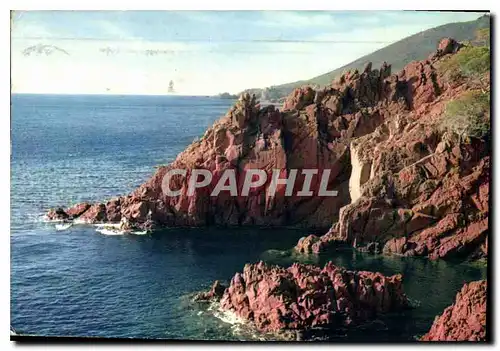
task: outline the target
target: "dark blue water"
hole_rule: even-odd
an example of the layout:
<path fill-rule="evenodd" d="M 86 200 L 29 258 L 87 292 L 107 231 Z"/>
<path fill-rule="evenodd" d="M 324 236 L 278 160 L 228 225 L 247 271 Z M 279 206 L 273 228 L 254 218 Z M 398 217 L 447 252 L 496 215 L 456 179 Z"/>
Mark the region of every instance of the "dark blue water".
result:
<path fill-rule="evenodd" d="M 172 229 L 146 236 L 107 236 L 97 233 L 92 226 L 74 226 L 66 231 L 56 231 L 53 224 L 45 223 L 40 218 L 49 207 L 66 206 L 83 201 L 98 201 L 131 191 L 151 175 L 156 165 L 168 163 L 194 139 L 202 135 L 207 127 L 227 111 L 233 101 L 198 97 L 146 96 L 68 96 L 14 95 L 12 99 L 11 226 L 11 326 L 23 333 L 44 335 L 203 339 L 250 339 L 252 335 L 221 321 L 203 307 L 190 303 L 189 294 L 206 288 L 216 279 L 226 280 L 248 263 L 261 259 L 289 265 L 294 258 L 280 256 L 265 250 L 290 248 L 305 232 L 295 230 L 244 229 L 238 230 Z M 408 340 L 428 329 L 436 314 L 449 304 L 464 281 L 476 280 L 487 275 L 484 268 L 461 264 L 363 255 L 345 251 L 317 259 L 320 264 L 329 259 L 350 268 L 377 270 L 387 274 L 404 273 L 407 294 L 420 306 L 414 310 L 391 317 L 374 327 L 339 333 L 335 338 L 347 339 Z"/>

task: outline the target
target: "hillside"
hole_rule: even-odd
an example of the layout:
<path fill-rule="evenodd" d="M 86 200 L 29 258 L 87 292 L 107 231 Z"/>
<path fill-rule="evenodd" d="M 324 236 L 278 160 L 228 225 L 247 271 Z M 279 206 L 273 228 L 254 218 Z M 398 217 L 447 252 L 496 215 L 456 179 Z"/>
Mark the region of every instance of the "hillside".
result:
<path fill-rule="evenodd" d="M 281 98 L 286 96 L 295 88 L 305 85 L 315 85 L 324 86 L 329 84 L 337 77 L 345 71 L 356 69 L 361 70 L 367 62 L 372 62 L 373 67 L 379 67 L 385 60 L 390 59 L 393 72 L 398 71 L 411 61 L 425 59 L 430 54 L 435 51 L 437 44 L 442 37 L 451 37 L 459 41 L 469 41 L 473 40 L 478 29 L 490 26 L 490 20 L 488 15 L 484 15 L 473 21 L 465 22 L 450 23 L 421 32 L 408 37 L 360 58 L 346 65 L 324 74 L 308 80 L 304 80 L 270 87 L 263 89 L 258 88 L 245 90 L 245 92 L 254 93 L 258 98 L 271 100 Z"/>

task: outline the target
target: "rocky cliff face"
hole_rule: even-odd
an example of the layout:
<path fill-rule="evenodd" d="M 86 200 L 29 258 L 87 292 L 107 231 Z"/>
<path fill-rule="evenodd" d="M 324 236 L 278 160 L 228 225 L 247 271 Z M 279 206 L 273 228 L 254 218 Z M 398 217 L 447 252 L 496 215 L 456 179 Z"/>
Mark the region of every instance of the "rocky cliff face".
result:
<path fill-rule="evenodd" d="M 350 152 L 352 169 L 349 185 L 351 203 L 340 209 L 339 219 L 323 237 L 310 236 L 300 240 L 295 249 L 301 253 L 320 253 L 341 243 L 351 245 L 361 250 L 399 254 L 409 256 L 426 256 L 432 259 L 442 258 L 487 257 L 490 166 L 489 147 L 486 142 L 474 138 L 465 142 L 456 135 L 440 130 L 439 120 L 448 102 L 471 88 L 465 84 L 452 86 L 444 80 L 433 67 L 433 60 L 439 60 L 443 54 L 457 50 L 457 44 L 448 39 L 440 43 L 440 49 L 427 61 L 408 65 L 399 75 L 413 82 L 407 87 L 410 91 L 412 109 L 398 113 L 387 119 L 371 133 L 352 140 L 350 146 Z M 421 74 L 417 80 L 415 71 Z"/>
<path fill-rule="evenodd" d="M 423 341 L 487 341 L 486 331 L 487 291 L 487 282 L 483 280 L 465 284 L 457 295 L 454 304 L 446 308 L 441 316 L 437 316 L 429 332 L 420 339 Z"/>
<path fill-rule="evenodd" d="M 487 257 L 490 166 L 490 151 L 487 142 L 477 139 L 464 140 L 440 129 L 439 120 L 448 102 L 473 88 L 464 82 L 451 83 L 435 68 L 441 61 L 460 50 L 460 45 L 450 38 L 439 42 L 438 50 L 424 61 L 410 63 L 399 73 L 393 75 L 389 64 L 373 70 L 370 63 L 361 71 L 347 72 L 329 87 L 318 91 L 305 87 L 295 90 L 286 100 L 281 111 L 272 106 L 262 107 L 247 93 L 197 141 L 188 146 L 169 166 L 159 168 L 151 178 L 130 194 L 96 204 L 78 204 L 69 209 L 53 209 L 46 215 L 50 219 L 77 220 L 88 223 L 123 221 L 132 227 L 228 225 L 233 226 L 261 225 L 272 226 L 287 225 L 331 229 L 321 237 L 311 235 L 300 240 L 294 249 L 302 253 L 318 253 L 340 245 L 349 245 L 361 250 L 435 259 Z M 304 330 L 312 327 L 350 325 L 382 313 L 406 307 L 408 302 L 401 289 L 401 276 L 386 277 L 378 273 L 347 271 L 329 264 L 322 268 L 297 264 L 287 269 L 258 263 L 246 266 L 242 274 L 237 272 L 227 288 L 216 282 L 211 291 L 198 295 L 199 300 L 219 300 L 222 309 L 231 311 L 254 324 L 260 331 Z M 446 310 L 422 340 L 484 340 L 486 283 L 472 283 L 463 288 L 455 304 Z M 339 191 L 336 197 L 299 196 L 295 193 L 304 186 L 305 176 L 298 174 L 292 196 L 285 196 L 285 186 L 279 186 L 273 196 L 269 192 L 272 171 L 277 169 L 281 178 L 289 177 L 293 169 L 331 170 L 327 189 Z M 209 196 L 226 170 L 234 170 L 239 195 L 248 172 L 255 169 L 264 170 L 268 176 L 266 184 L 250 189 L 249 196 L 235 196 L 225 189 L 217 196 Z M 212 176 L 212 182 L 189 195 L 189 178 L 198 169 L 208 170 Z M 186 170 L 186 176 L 174 176 L 169 187 L 181 193 L 177 197 L 164 193 L 164 176 L 173 169 Z M 319 177 L 313 177 L 311 189 L 318 188 Z"/>
<path fill-rule="evenodd" d="M 236 273 L 228 288 L 222 287 L 217 281 L 208 293 L 199 294 L 195 300 L 213 300 L 220 301 L 220 309 L 234 312 L 239 317 L 251 323 L 260 331 L 265 332 L 282 333 L 288 331 L 306 331 L 314 327 L 329 328 L 352 326 L 375 317 L 382 313 L 401 310 L 408 307 L 408 301 L 402 290 L 402 275 L 387 277 L 379 273 L 360 271 L 349 271 L 329 263 L 323 268 L 299 264 L 294 264 L 288 268 L 267 265 L 261 262 L 256 264 L 246 265 L 242 273 Z"/>
<path fill-rule="evenodd" d="M 329 87 L 319 91 L 306 87 L 294 91 L 286 100 L 281 112 L 272 106 L 261 108 L 254 98 L 246 94 L 197 141 L 193 143 L 168 166 L 159 168 L 152 178 L 130 194 L 99 204 L 80 204 L 69 210 L 57 209 L 48 213 L 50 219 L 76 218 L 87 223 L 125 221 L 135 227 L 226 225 L 292 225 L 310 228 L 332 228 L 321 238 L 312 236 L 299 242 L 297 250 L 303 252 L 319 252 L 338 243 L 345 243 L 362 249 L 407 255 L 420 255 L 435 258 L 466 256 L 482 257 L 487 255 L 489 177 L 490 169 L 489 150 L 486 144 L 477 140 L 466 144 L 451 134 L 440 131 L 437 122 L 447 103 L 469 88 L 466 84 L 449 84 L 434 67 L 443 59 L 459 50 L 461 46 L 451 39 L 444 39 L 439 45 L 438 50 L 426 60 L 409 64 L 400 73 L 392 74 L 390 66 L 384 63 L 380 69 L 373 69 L 369 63 L 362 72 L 347 72 Z M 278 169 L 281 178 L 288 177 L 292 169 L 306 169 L 331 170 L 327 189 L 338 191 L 338 197 L 296 196 L 304 181 L 304 175 L 298 174 L 293 196 L 285 196 L 285 187 L 279 185 L 274 196 L 268 193 L 272 171 Z M 249 196 L 235 196 L 224 190 L 217 196 L 209 196 L 225 170 L 234 170 L 239 194 L 248 170 L 263 169 L 269 177 L 266 183 L 250 190 Z M 188 193 L 190 175 L 197 169 L 209 170 L 213 181 L 207 186 Z M 169 188 L 180 191 L 180 196 L 167 196 L 161 187 L 166 173 L 173 169 L 187 170 L 186 177 L 173 177 Z M 313 178 L 312 188 L 318 188 L 318 176 Z"/>
<path fill-rule="evenodd" d="M 393 113 L 410 109 L 412 103 L 407 92 L 409 82 L 390 76 L 390 66 L 385 65 L 379 70 L 373 70 L 368 65 L 363 72 L 350 72 L 329 88 L 316 92 L 310 88 L 298 89 L 284 103 L 283 111 L 279 111 L 272 106 L 261 108 L 254 98 L 244 95 L 227 114 L 210 128 L 201 139 L 188 146 L 171 165 L 159 168 L 153 177 L 131 194 L 114 199 L 106 203 L 94 205 L 78 218 L 84 222 L 93 222 L 119 221 L 122 216 L 139 226 L 148 221 L 160 226 L 245 225 L 291 225 L 328 228 L 337 217 L 339 209 L 350 202 L 348 187 L 348 181 L 351 171 L 349 145 L 351 140 L 371 132 Z M 272 169 L 279 169 L 281 178 L 288 177 L 291 169 L 306 169 L 331 170 L 327 189 L 339 191 L 337 197 L 284 196 L 284 187 L 278 188 L 274 196 L 267 195 Z M 249 169 L 266 170 L 269 182 L 251 192 L 249 197 L 232 196 L 226 190 L 216 197 L 209 196 L 217 181 L 226 169 L 234 169 L 239 185 Z M 191 195 L 187 193 L 189 177 L 193 169 L 208 169 L 213 175 L 211 184 Z M 162 182 L 165 175 L 171 169 L 187 169 L 187 176 L 174 179 L 170 187 L 181 192 L 180 196 L 166 196 L 162 190 Z M 295 193 L 302 188 L 304 177 L 299 174 L 295 183 Z M 312 188 L 319 186 L 319 177 L 313 177 Z M 53 212 L 48 216 L 54 220 L 58 215 Z"/>

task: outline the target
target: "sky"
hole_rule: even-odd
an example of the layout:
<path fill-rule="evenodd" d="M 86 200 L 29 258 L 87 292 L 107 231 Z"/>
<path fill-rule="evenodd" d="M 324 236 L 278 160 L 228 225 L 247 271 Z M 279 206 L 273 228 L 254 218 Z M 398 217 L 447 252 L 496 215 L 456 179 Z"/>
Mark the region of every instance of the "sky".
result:
<path fill-rule="evenodd" d="M 415 33 L 447 23 L 473 20 L 479 17 L 481 13 L 377 11 L 191 11 L 16 11 L 13 15 L 11 49 L 12 89 L 14 93 L 68 94 L 145 94 L 152 95 L 168 93 L 169 82 L 173 80 L 176 93 L 184 95 L 212 95 L 224 92 L 236 93 L 248 88 L 259 88 L 311 78 L 342 66 L 356 59 Z"/>

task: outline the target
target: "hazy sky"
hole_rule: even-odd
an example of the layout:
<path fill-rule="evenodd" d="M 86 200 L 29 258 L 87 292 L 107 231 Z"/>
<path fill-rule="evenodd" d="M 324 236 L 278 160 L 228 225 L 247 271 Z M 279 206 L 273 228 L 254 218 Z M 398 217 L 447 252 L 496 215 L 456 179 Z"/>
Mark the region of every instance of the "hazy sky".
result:
<path fill-rule="evenodd" d="M 334 69 L 398 40 L 426 29 L 451 22 L 474 20 L 482 14 L 476 13 L 402 12 L 396 11 L 372 12 L 327 12 L 225 11 L 221 12 L 165 11 L 31 11 L 15 13 L 12 32 L 12 83 L 14 92 L 31 93 L 76 93 L 159 94 L 167 93 L 169 80 L 174 81 L 176 91 L 181 94 L 210 95 L 226 91 L 235 93 L 247 88 L 262 87 L 310 78 Z M 43 49 L 51 50 L 51 45 L 60 48 L 47 55 Z"/>

